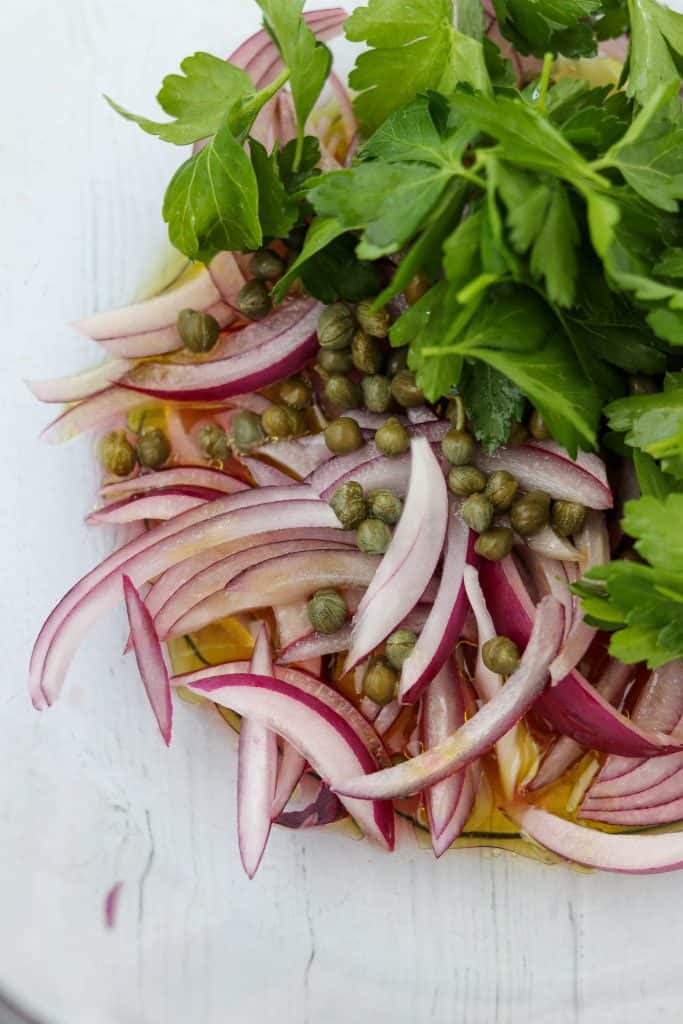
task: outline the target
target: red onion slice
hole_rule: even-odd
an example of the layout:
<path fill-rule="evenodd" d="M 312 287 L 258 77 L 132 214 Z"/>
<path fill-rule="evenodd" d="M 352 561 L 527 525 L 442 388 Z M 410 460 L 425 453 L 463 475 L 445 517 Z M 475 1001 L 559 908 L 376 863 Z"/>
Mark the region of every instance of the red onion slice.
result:
<path fill-rule="evenodd" d="M 276 787 L 271 810 L 271 819 L 276 820 L 284 810 L 301 779 L 306 766 L 306 759 L 289 743 L 283 740 L 283 748 L 277 775 Z"/>
<path fill-rule="evenodd" d="M 625 827 L 651 827 L 676 823 L 680 823 L 683 819 L 683 796 L 666 803 L 654 806 L 641 808 L 625 808 L 621 810 L 592 811 L 580 814 L 581 818 L 616 826 Z"/>
<path fill-rule="evenodd" d="M 47 403 L 68 403 L 83 400 L 107 388 L 122 378 L 130 369 L 132 365 L 128 359 L 112 359 L 86 371 L 52 379 L 26 381 L 27 385 L 34 396 L 40 401 Z"/>
<path fill-rule="evenodd" d="M 312 657 L 319 657 L 348 650 L 351 642 L 351 625 L 347 624 L 335 634 L 327 635 L 313 632 L 309 629 L 297 639 L 291 639 L 282 649 L 277 662 L 284 665 L 298 663 Z M 417 606 L 403 621 L 400 626 L 417 632 L 423 627 L 429 612 L 429 608 L 427 604 Z M 350 611 L 353 611 L 353 603 L 348 600 L 348 592 L 346 592 L 347 602 Z"/>
<path fill-rule="evenodd" d="M 172 734 L 173 710 L 169 677 L 160 643 L 155 632 L 152 620 L 134 584 L 127 575 L 122 575 L 123 591 L 130 628 L 132 644 L 141 678 L 164 741 L 169 747 Z"/>
<path fill-rule="evenodd" d="M 141 404 L 140 396 L 117 386 L 113 386 L 104 390 L 65 410 L 41 432 L 41 439 L 51 444 L 67 443 L 85 432 L 103 428 L 112 420 Z"/>
<path fill-rule="evenodd" d="M 491 747 L 527 713 L 547 684 L 549 667 L 561 644 L 564 622 L 564 610 L 552 597 L 546 597 L 539 604 L 533 630 L 519 667 L 502 689 L 471 718 L 444 742 L 404 763 L 371 775 L 350 778 L 332 788 L 341 795 L 364 799 L 391 799 L 413 795 L 470 764 Z"/>
<path fill-rule="evenodd" d="M 669 804 L 675 800 L 683 799 L 683 758 L 677 754 L 666 757 L 651 759 L 645 764 L 659 770 L 659 778 L 656 773 L 649 777 L 652 781 L 649 785 L 644 785 L 648 777 L 641 774 L 639 781 L 629 782 L 629 776 L 624 777 L 623 784 L 624 793 L 612 797 L 596 798 L 589 792 L 584 799 L 581 808 L 580 817 L 593 817 L 593 812 L 634 810 L 652 808 Z M 631 784 L 634 788 L 631 792 Z"/>
<path fill-rule="evenodd" d="M 163 493 L 147 495 L 139 498 L 132 497 L 92 512 L 85 518 L 88 524 L 111 525 L 150 520 L 167 520 L 206 503 L 207 497 L 169 490 Z"/>
<path fill-rule="evenodd" d="M 114 500 L 151 491 L 160 491 L 171 488 L 184 487 L 200 488 L 218 493 L 230 494 L 249 489 L 248 484 L 221 471 L 209 468 L 190 466 L 178 466 L 144 474 L 134 478 L 110 483 L 100 488 L 100 496 L 106 500 Z"/>
<path fill-rule="evenodd" d="M 604 464 L 597 455 L 580 452 L 576 460 L 572 460 L 565 450 L 553 442 L 529 442 L 517 447 L 502 448 L 490 455 L 480 450 L 476 455 L 474 461 L 487 475 L 496 470 L 503 469 L 511 473 L 525 490 L 543 490 L 553 498 L 578 502 L 589 508 L 600 509 L 611 508 L 613 503 Z"/>
<path fill-rule="evenodd" d="M 332 453 L 326 445 L 323 434 L 316 434 L 295 439 L 274 441 L 259 447 L 254 453 L 268 458 L 294 473 L 301 478 L 307 478 L 333 457 Z"/>
<path fill-rule="evenodd" d="M 465 721 L 465 708 L 460 682 L 451 663 L 447 661 L 429 684 L 422 697 L 420 708 L 420 738 L 424 749 L 432 749 L 449 738 Z M 433 845 L 446 829 L 454 814 L 461 796 L 466 774 L 466 769 L 453 774 L 425 790 L 425 802 Z"/>
<path fill-rule="evenodd" d="M 295 483 L 296 481 L 281 470 L 271 465 L 256 458 L 242 456 L 241 460 L 243 464 L 249 472 L 256 485 L 260 487 L 273 486 L 287 486 Z"/>
<path fill-rule="evenodd" d="M 479 786 L 480 774 L 477 761 L 464 770 L 464 780 L 462 790 L 453 814 L 446 827 L 438 838 L 432 837 L 432 846 L 434 854 L 437 859 L 443 855 L 461 835 L 473 810 Z"/>

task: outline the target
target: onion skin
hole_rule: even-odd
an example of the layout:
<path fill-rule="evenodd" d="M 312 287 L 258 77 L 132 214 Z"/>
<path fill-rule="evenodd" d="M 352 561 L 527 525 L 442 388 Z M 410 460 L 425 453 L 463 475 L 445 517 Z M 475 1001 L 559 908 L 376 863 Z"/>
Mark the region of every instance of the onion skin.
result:
<path fill-rule="evenodd" d="M 248 485 L 243 481 L 218 470 L 203 467 L 189 466 L 178 466 L 144 474 L 129 480 L 116 481 L 106 485 L 100 489 L 100 495 L 104 500 L 123 498 L 130 495 L 142 494 L 148 491 L 159 492 L 167 488 L 184 487 L 199 487 L 220 494 L 229 494 L 248 489 Z"/>

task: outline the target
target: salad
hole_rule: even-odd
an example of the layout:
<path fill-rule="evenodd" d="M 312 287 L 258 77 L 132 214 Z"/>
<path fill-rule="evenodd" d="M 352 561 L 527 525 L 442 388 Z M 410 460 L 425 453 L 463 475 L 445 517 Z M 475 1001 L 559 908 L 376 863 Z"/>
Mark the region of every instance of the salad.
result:
<path fill-rule="evenodd" d="M 487 843 L 621 873 L 666 871 L 683 861 L 683 585 L 683 120 L 680 110 L 683 16 L 652 0 L 478 0 L 372 0 L 349 16 L 340 7 L 303 13 L 303 0 L 258 0 L 265 26 L 228 58 L 197 52 L 165 79 L 157 98 L 166 118 L 156 122 L 108 101 L 118 113 L 168 144 L 193 147 L 168 186 L 162 206 L 171 241 L 187 262 L 177 279 L 154 299 L 84 319 L 78 326 L 107 358 L 82 374 L 30 384 L 38 399 L 66 406 L 43 434 L 50 443 L 92 434 L 102 474 L 98 506 L 87 522 L 124 529 L 126 541 L 68 591 L 41 628 L 30 664 L 30 694 L 38 710 L 56 702 L 79 642 L 96 619 L 119 602 L 127 608 L 131 648 L 163 740 L 170 744 L 179 699 L 198 706 L 187 712 L 223 715 L 238 745 L 237 828 L 242 866 L 253 877 L 274 824 L 297 829 L 346 822 L 388 850 L 413 830 L 440 856 L 451 847 Z M 363 46 L 346 85 L 334 72 L 327 41 L 340 34 Z"/>

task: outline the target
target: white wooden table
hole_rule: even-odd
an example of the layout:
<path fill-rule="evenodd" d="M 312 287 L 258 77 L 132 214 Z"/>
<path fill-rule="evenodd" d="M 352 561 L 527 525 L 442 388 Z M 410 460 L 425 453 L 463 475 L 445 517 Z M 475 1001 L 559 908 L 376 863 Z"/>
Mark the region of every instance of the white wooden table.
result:
<path fill-rule="evenodd" d="M 476 852 L 446 856 L 439 864 L 421 850 L 391 857 L 333 834 L 274 834 L 260 873 L 250 884 L 239 868 L 235 835 L 235 763 L 221 723 L 180 704 L 172 750 L 161 745 L 129 659 L 122 659 L 123 616 L 109 616 L 76 657 L 64 698 L 51 712 L 33 712 L 24 689 L 30 645 L 45 614 L 65 589 L 107 551 L 110 539 L 81 520 L 93 497 L 93 471 L 87 442 L 56 450 L 38 444 L 37 435 L 49 412 L 32 401 L 21 380 L 81 367 L 97 353 L 64 324 L 82 313 L 129 301 L 159 269 L 165 239 L 159 211 L 162 189 L 180 155 L 115 117 L 100 97 L 106 91 L 136 110 L 149 111 L 161 77 L 197 48 L 225 54 L 258 20 L 249 0 L 144 0 L 24 0 L 4 6 L 0 70 L 2 237 L 0 268 L 2 465 L 0 626 L 4 669 L 0 681 L 0 987 L 47 1024 L 214 1024 L 277 1020 L 285 1024 L 358 1022 L 493 1024 L 643 1024 L 680 1018 L 681 876 L 607 877 Z M 104 895 L 117 878 L 125 881 L 116 930 L 103 929 Z"/>

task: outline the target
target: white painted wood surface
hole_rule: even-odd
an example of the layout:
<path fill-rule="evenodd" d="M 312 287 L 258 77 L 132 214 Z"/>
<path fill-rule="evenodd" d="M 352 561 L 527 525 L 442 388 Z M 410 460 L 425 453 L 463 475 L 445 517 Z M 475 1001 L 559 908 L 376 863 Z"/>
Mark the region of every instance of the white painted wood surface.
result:
<path fill-rule="evenodd" d="M 396 1024 L 455 1022 L 459 1024 L 643 1024 L 680 1018 L 681 876 L 604 877 L 478 852 L 451 854 L 436 864 L 428 853 L 414 850 L 391 857 L 335 834 L 295 835 L 276 829 L 260 873 L 251 884 L 240 871 L 235 834 L 235 762 L 221 722 L 180 704 L 172 750 L 162 746 L 129 659 L 122 659 L 123 615 L 109 616 L 77 656 L 62 703 L 42 716 L 32 710 L 24 688 L 30 645 L 43 617 L 69 584 L 108 550 L 107 535 L 81 522 L 94 494 L 89 445 L 52 449 L 39 445 L 36 435 L 50 413 L 33 402 L 20 380 L 83 366 L 96 352 L 63 324 L 83 313 L 125 302 L 136 295 L 165 250 L 159 208 L 163 187 L 179 154 L 113 116 L 100 97 L 105 90 L 136 110 L 149 111 L 161 77 L 197 48 L 225 54 L 258 20 L 249 0 L 58 0 L 24 0 L 2 6 L 0 178 L 3 199 L 0 298 L 2 325 L 2 578 L 0 622 L 4 668 L 0 681 L 0 990 L 9 993 L 47 1024 L 241 1024 L 255 1022 L 347 1024 L 363 1019 Z M 105 932 L 102 911 L 105 894 L 116 879 L 124 880 L 118 926 Z"/>

